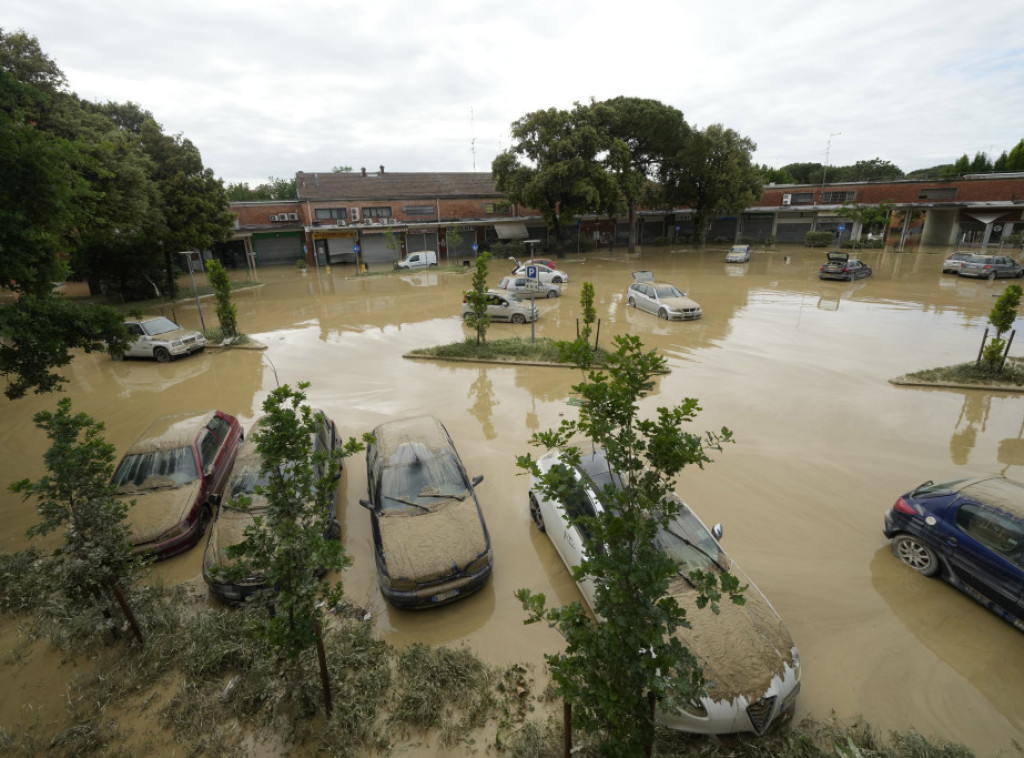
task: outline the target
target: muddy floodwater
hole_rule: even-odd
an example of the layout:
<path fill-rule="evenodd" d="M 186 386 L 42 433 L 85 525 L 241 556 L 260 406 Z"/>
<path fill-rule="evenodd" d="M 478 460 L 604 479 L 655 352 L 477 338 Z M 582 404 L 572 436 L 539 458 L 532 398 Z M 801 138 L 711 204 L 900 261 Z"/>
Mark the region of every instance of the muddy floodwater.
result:
<path fill-rule="evenodd" d="M 725 247 L 696 252 L 662 249 L 569 256 L 558 263 L 571 276 L 562 298 L 540 301 L 536 336 L 574 338 L 582 281 L 594 282 L 602 345 L 619 333 L 632 333 L 666 357 L 670 370 L 643 405 L 647 411 L 694 396 L 703 408 L 692 431 L 730 427 L 737 439 L 705 469 L 684 470 L 676 490 L 709 523 L 724 524 L 724 546 L 778 610 L 801 652 L 804 678 L 796 717 L 863 716 L 881 730 L 909 729 L 963 743 L 984 757 L 1024 742 L 1024 635 L 946 583 L 921 577 L 894 559 L 881 532 L 883 513 L 901 493 L 924 481 L 997 473 L 1024 480 L 1024 395 L 976 390 L 894 387 L 888 379 L 915 370 L 974 360 L 990 309 L 1007 284 L 941 275 L 942 254 L 868 251 L 857 255 L 875 270 L 873 277 L 852 283 L 817 280 L 824 250 L 799 248 L 755 252 L 747 264 L 725 264 Z M 341 483 L 342 539 L 355 564 L 343 577 L 348 597 L 372 611 L 378 629 L 393 643 L 467 644 L 491 663 L 528 662 L 542 668 L 542 654 L 558 648 L 562 638 L 542 625 L 526 626 L 514 590 L 526 586 L 561 604 L 581 597 L 547 538 L 530 525 L 526 480 L 514 466 L 515 455 L 527 452 L 529 436 L 575 414 L 571 386 L 581 377 L 570 369 L 443 363 L 402 358 L 411 349 L 461 340 L 469 334 L 458 317 L 462 291 L 471 286 L 469 273 L 429 272 L 355 278 L 351 265 L 302 274 L 290 267 L 260 270 L 261 286 L 235 294 L 240 329 L 267 346 L 266 351 L 215 351 L 165 364 L 80 354 L 66 371 L 73 407 L 107 423 L 107 438 L 121 453 L 152 419 L 165 413 L 215 407 L 238 416 L 247 429 L 275 383 L 311 382 L 310 403 L 328 411 L 344 435 L 358 435 L 389 419 L 433 412 L 447 425 L 470 475 L 484 474 L 478 493 L 493 542 L 494 578 L 481 593 L 443 609 L 401 612 L 386 605 L 377 587 L 369 516 L 357 501 L 366 495 L 365 460 L 349 459 Z M 30 419 L 37 410 L 55 408 L 57 396 L 34 396 L 14 402 L 0 399 L 0 550 L 24 549 L 35 511 L 5 489 L 8 481 L 40 474 L 45 438 Z M 673 324 L 626 307 L 624 293 L 636 269 L 648 269 L 685 290 L 704 307 L 701 321 Z M 153 569 L 168 582 L 200 582 L 202 545 Z M 186 325 L 200 325 L 195 303 L 184 302 L 164 311 Z M 0 702 L 5 718 L 24 704 L 25 691 L 4 690 Z M 493 324 L 488 336 L 531 335 L 531 325 Z M 41 698 L 60 698 L 63 682 L 33 690 Z M 512 266 L 508 261 L 491 261 L 492 285 Z M 207 324 L 215 323 L 213 303 L 206 299 L 202 311 Z"/>

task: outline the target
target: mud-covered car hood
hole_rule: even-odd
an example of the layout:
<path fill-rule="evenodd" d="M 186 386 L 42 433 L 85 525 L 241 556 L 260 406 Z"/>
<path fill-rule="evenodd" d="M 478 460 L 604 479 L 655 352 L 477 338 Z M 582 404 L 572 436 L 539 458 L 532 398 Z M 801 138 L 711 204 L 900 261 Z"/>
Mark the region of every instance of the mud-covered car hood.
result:
<path fill-rule="evenodd" d="M 133 543 L 139 544 L 154 541 L 185 519 L 197 501 L 201 490 L 201 479 L 197 478 L 188 484 L 175 487 L 169 486 L 146 489 L 130 486 L 118 490 L 119 497 L 126 502 L 134 500 L 136 505 L 129 507 L 127 520 L 132 532 Z"/>
<path fill-rule="evenodd" d="M 252 524 L 255 516 L 266 514 L 265 499 L 259 496 L 252 496 L 252 502 L 247 510 L 229 508 L 223 505 L 211 529 L 209 540 L 204 557 L 204 570 L 215 567 L 226 568 L 234 563 L 226 554 L 227 548 L 244 540 L 244 530 Z"/>
<path fill-rule="evenodd" d="M 775 679 L 784 680 L 787 669 L 798 669 L 799 662 L 793 640 L 780 618 L 764 596 L 741 572 L 737 577 L 748 586 L 744 605 L 734 604 L 726 598 L 719 602 L 720 614 L 716 615 L 709 608 L 697 609 L 696 592 L 681 578 L 670 587 L 670 593 L 687 612 L 687 618 L 693 628 L 680 630 L 675 634 L 697 657 L 703 666 L 707 696 L 713 700 L 730 702 L 742 697 L 752 703 L 767 693 Z M 733 574 L 739 570 L 734 565 Z"/>
<path fill-rule="evenodd" d="M 675 297 L 661 299 L 660 303 L 676 311 L 686 311 L 700 308 L 700 305 L 695 301 L 687 296 Z"/>
<path fill-rule="evenodd" d="M 378 519 L 382 551 L 389 575 L 393 580 L 398 578 L 427 582 L 450 576 L 471 563 L 488 549 L 487 539 L 476 503 L 471 496 L 459 501 L 455 500 L 439 505 L 430 512 L 405 511 L 383 515 Z"/>

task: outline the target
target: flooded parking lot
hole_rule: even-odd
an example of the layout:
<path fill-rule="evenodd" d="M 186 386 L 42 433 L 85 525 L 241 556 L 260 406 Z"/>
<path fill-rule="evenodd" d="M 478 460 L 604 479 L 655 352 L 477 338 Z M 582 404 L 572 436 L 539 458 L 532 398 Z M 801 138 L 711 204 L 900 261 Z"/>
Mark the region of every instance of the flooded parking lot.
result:
<path fill-rule="evenodd" d="M 620 251 L 568 257 L 558 263 L 571 276 L 562 298 L 540 301 L 536 335 L 568 340 L 576 335 L 581 281 L 594 282 L 602 345 L 618 333 L 633 333 L 666 356 L 671 372 L 661 378 L 645 409 L 698 397 L 703 410 L 692 431 L 729 426 L 737 439 L 704 470 L 684 470 L 676 490 L 707 522 L 724 524 L 724 545 L 775 606 L 801 650 L 804 678 L 797 716 L 862 715 L 882 730 L 911 728 L 964 743 L 980 755 L 993 755 L 1024 739 L 1024 635 L 956 590 L 908 570 L 891 555 L 881 531 L 882 515 L 898 495 L 919 483 L 993 472 L 1024 480 L 1024 395 L 984 391 L 896 387 L 887 380 L 913 370 L 970 361 L 976 356 L 989 311 L 1007 282 L 974 281 L 940 274 L 942 255 L 871 251 L 858 256 L 874 269 L 873 277 L 851 283 L 818 281 L 823 249 L 756 250 L 747 264 L 725 264 L 725 247 L 699 252 L 653 249 L 630 257 Z M 356 278 L 349 265 L 302 274 L 290 267 L 259 272 L 263 286 L 236 293 L 240 328 L 268 349 L 213 352 L 165 364 L 80 354 L 66 372 L 74 408 L 107 423 L 107 439 L 122 452 L 151 420 L 165 413 L 212 407 L 237 415 L 247 429 L 274 384 L 310 381 L 309 402 L 326 410 L 347 437 L 394 418 L 433 412 L 444 421 L 471 475 L 484 474 L 478 493 L 492 538 L 496 565 L 491 583 L 479 594 L 451 606 L 420 613 L 389 608 L 377 589 L 369 516 L 357 501 L 367 493 L 363 458 L 349 460 L 340 486 L 344 543 L 355 564 L 344 576 L 346 595 L 373 612 L 377 628 L 393 642 L 465 643 L 491 662 L 527 661 L 538 667 L 562 639 L 543 625 L 526 626 L 514 590 L 526 586 L 561 604 L 580 597 L 549 541 L 529 523 L 526 480 L 514 466 L 515 455 L 527 452 L 529 435 L 574 414 L 571 386 L 581 377 L 572 369 L 412 361 L 402 357 L 407 350 L 460 340 L 469 335 L 458 318 L 461 292 L 471 285 L 468 273 L 427 272 Z M 36 513 L 5 489 L 8 481 L 41 473 L 45 439 L 30 421 L 35 411 L 55 407 L 55 395 L 0 404 L 2 551 L 22 549 Z M 704 308 L 699 322 L 670 323 L 626 307 L 625 291 L 636 269 L 646 269 L 686 291 Z M 200 582 L 201 546 L 154 568 L 168 582 Z M 195 304 L 183 303 L 166 313 L 189 326 L 199 326 Z M 530 325 L 493 324 L 488 336 L 530 335 Z M 512 264 L 493 260 L 489 279 L 494 285 Z M 203 301 L 206 324 L 215 321 L 212 301 Z"/>

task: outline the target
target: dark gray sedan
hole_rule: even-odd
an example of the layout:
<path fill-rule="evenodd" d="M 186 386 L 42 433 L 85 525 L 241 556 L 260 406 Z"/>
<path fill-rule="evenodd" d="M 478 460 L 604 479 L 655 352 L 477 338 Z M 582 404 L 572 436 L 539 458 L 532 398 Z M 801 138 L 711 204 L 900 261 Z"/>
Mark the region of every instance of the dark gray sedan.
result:
<path fill-rule="evenodd" d="M 981 255 L 973 255 L 969 260 L 965 261 L 958 272 L 959 276 L 978 278 L 985 278 L 991 280 L 998 278 L 1017 278 L 1024 277 L 1024 266 L 1007 256 Z"/>

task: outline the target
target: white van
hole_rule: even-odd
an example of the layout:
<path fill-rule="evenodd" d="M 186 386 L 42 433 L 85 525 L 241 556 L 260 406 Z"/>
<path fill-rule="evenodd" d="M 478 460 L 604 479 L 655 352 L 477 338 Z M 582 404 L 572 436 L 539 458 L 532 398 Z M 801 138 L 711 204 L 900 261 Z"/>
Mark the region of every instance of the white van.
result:
<path fill-rule="evenodd" d="M 403 260 L 397 264 L 397 268 L 402 269 L 410 269 L 437 266 L 437 255 L 435 251 L 420 251 L 411 253 Z"/>

